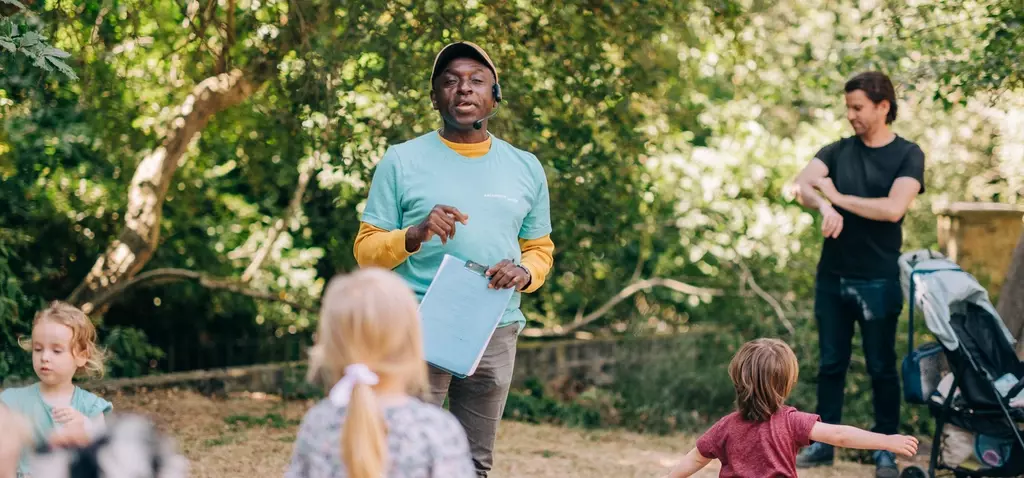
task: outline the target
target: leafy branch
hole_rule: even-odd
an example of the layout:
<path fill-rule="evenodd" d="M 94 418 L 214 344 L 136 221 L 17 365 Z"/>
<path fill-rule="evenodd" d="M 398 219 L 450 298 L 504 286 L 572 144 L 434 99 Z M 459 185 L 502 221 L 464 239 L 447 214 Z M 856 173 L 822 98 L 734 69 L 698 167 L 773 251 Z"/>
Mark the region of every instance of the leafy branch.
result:
<path fill-rule="evenodd" d="M 57 71 L 72 80 L 78 80 L 74 70 L 63 60 L 72 56 L 65 51 L 50 45 L 45 37 L 36 32 L 21 32 L 17 24 L 8 17 L 0 17 L 0 52 L 7 54 L 22 54 L 29 58 L 35 66 L 49 72 Z M 0 0 L 0 4 L 10 5 L 24 12 L 25 6 L 16 0 Z"/>

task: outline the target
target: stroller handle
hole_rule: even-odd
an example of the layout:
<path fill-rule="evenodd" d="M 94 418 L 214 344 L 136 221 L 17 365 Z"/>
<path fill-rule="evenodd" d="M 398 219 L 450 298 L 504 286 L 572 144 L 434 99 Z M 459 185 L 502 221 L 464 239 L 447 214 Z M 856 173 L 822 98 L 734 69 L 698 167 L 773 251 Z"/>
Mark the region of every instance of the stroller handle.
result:
<path fill-rule="evenodd" d="M 912 354 L 914 350 L 914 316 L 916 299 L 915 294 L 915 276 L 928 274 L 936 272 L 947 271 L 951 271 L 964 272 L 959 268 L 939 268 L 937 269 L 927 269 L 913 270 L 910 274 L 909 278 L 908 307 L 908 355 Z"/>

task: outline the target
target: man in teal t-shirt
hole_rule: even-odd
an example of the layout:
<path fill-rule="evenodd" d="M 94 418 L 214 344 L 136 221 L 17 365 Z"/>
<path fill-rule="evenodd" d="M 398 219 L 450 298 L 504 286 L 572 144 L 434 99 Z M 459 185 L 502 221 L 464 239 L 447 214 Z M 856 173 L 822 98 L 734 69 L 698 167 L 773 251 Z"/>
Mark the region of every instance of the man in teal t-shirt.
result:
<path fill-rule="evenodd" d="M 517 336 L 526 321 L 520 309 L 520 292 L 536 290 L 550 268 L 552 250 L 548 187 L 543 167 L 534 155 L 518 149 L 488 133 L 486 125 L 501 98 L 497 72 L 489 57 L 481 48 L 467 41 L 447 45 L 437 56 L 431 78 L 431 101 L 443 120 L 443 128 L 389 148 L 375 170 L 355 252 L 360 264 L 393 268 L 422 299 L 446 253 L 489 266 L 492 287 L 516 289 L 474 375 L 460 380 L 441 370 L 430 366 L 431 401 L 440 406 L 448 395 L 450 409 L 466 429 L 478 476 L 486 477 L 492 466 L 493 445 L 511 382 Z"/>

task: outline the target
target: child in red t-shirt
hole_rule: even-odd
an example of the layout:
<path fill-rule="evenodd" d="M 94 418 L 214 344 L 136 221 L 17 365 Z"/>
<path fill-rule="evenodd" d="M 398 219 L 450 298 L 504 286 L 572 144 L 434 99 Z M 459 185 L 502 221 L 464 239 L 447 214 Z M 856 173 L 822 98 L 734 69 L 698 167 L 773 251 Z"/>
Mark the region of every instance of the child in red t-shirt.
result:
<path fill-rule="evenodd" d="M 778 339 L 757 339 L 743 345 L 730 363 L 729 373 L 735 387 L 737 410 L 721 419 L 699 438 L 694 448 L 669 473 L 668 478 L 682 478 L 691 476 L 716 458 L 721 462 L 720 478 L 781 477 L 797 477 L 795 463 L 797 451 L 812 441 L 818 441 L 841 447 L 864 449 L 882 449 L 906 456 L 912 456 L 917 452 L 918 440 L 912 436 L 879 434 L 848 426 L 821 423 L 818 415 L 801 412 L 784 404 L 798 378 L 798 363 L 794 353 L 788 345 Z"/>

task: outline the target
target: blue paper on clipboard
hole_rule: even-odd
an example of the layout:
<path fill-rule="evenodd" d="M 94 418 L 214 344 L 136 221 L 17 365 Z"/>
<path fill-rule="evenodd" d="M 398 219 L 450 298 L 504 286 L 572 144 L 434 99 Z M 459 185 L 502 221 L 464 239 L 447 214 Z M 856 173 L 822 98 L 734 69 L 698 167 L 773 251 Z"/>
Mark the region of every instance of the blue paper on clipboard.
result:
<path fill-rule="evenodd" d="M 460 378 L 464 378 L 473 374 L 493 333 L 501 319 L 514 291 L 513 289 L 488 289 L 489 279 L 484 276 L 487 267 L 446 254 L 432 282 L 419 305 L 422 327 L 425 358 L 427 362 Z"/>

